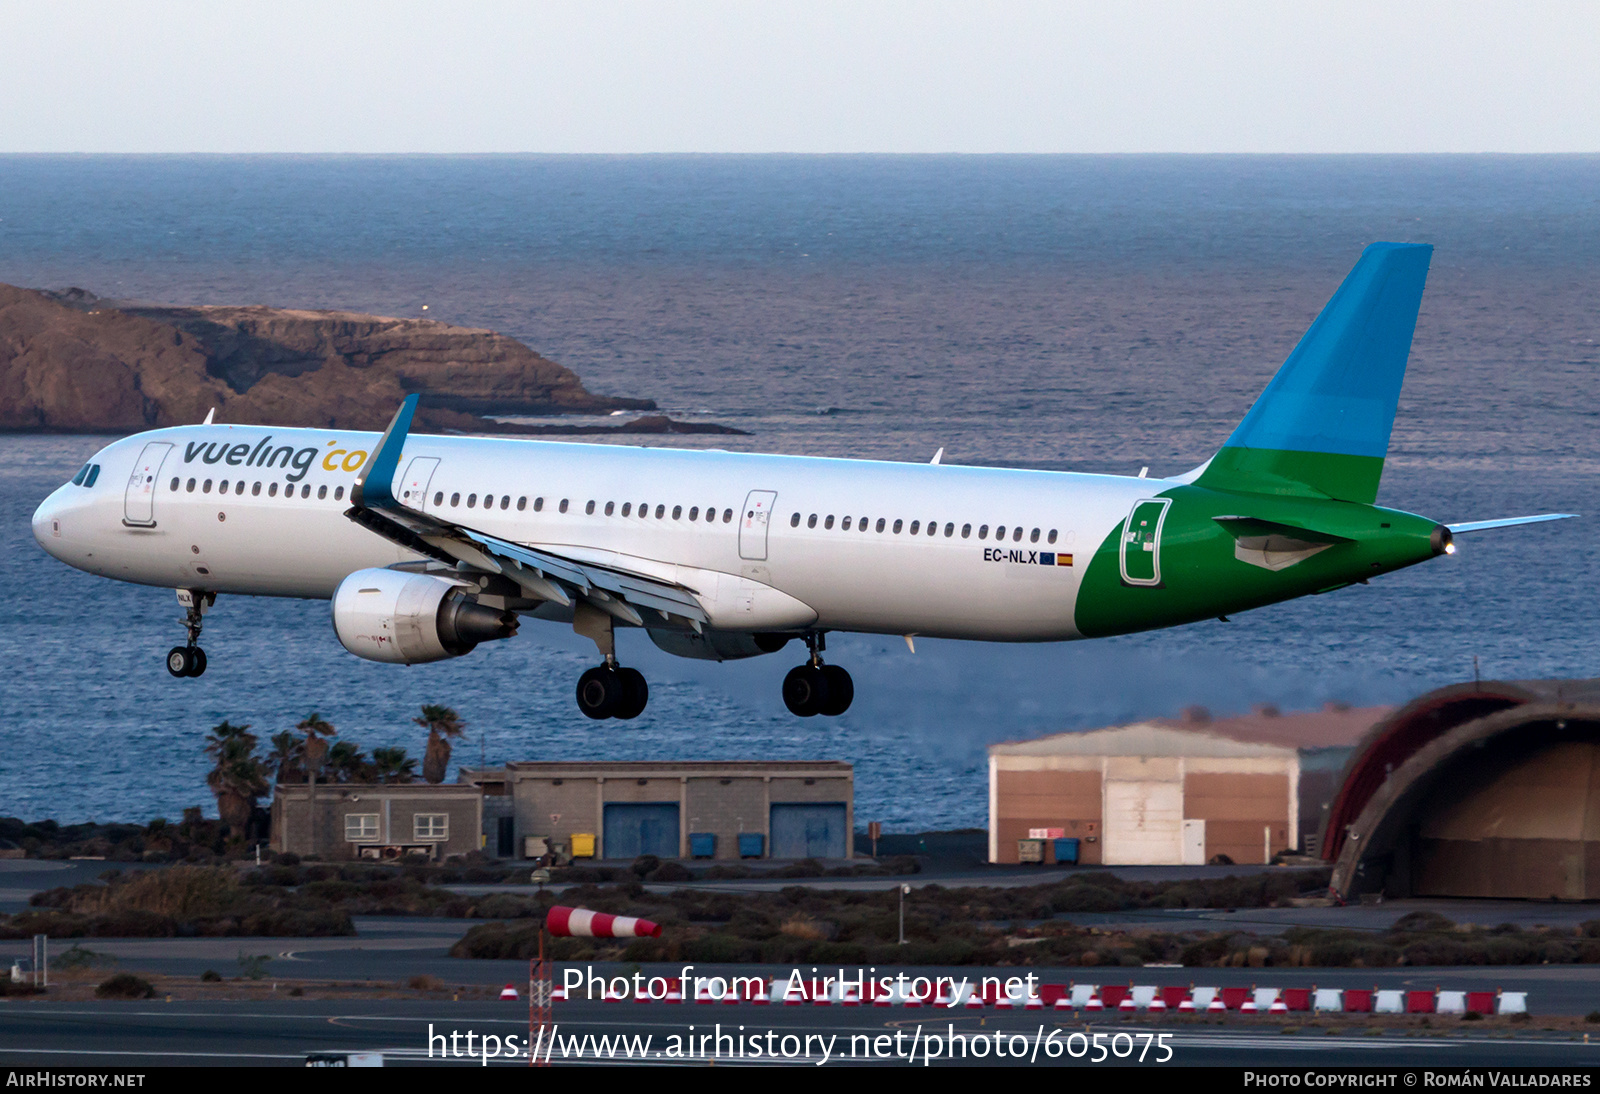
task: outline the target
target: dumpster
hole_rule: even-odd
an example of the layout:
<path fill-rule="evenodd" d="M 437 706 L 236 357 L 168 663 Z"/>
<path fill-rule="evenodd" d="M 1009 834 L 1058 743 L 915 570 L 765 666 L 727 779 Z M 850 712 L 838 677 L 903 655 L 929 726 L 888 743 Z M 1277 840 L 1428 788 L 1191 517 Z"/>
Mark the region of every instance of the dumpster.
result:
<path fill-rule="evenodd" d="M 1079 840 L 1075 838 L 1068 837 L 1053 839 L 1055 860 L 1057 864 L 1068 864 L 1077 865 L 1079 857 Z"/>
<path fill-rule="evenodd" d="M 716 848 L 716 833 L 690 833 L 689 840 L 691 857 L 698 859 L 703 858 L 714 858 Z"/>
<path fill-rule="evenodd" d="M 765 847 L 765 836 L 761 833 L 740 833 L 738 837 L 739 854 L 741 858 L 763 858 Z"/>
<path fill-rule="evenodd" d="M 572 833 L 571 838 L 571 853 L 574 858 L 586 857 L 591 858 L 595 856 L 595 835 L 591 833 Z"/>
<path fill-rule="evenodd" d="M 1019 862 L 1025 864 L 1042 864 L 1044 860 L 1044 839 L 1020 839 L 1018 843 L 1019 847 Z"/>

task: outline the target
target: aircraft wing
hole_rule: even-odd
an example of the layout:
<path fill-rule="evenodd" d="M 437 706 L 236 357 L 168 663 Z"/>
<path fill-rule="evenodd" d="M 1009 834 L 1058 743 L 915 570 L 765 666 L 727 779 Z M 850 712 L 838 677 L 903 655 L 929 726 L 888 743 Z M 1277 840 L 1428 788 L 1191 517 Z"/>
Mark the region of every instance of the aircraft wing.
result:
<path fill-rule="evenodd" d="M 531 597 L 567 606 L 580 599 L 613 616 L 640 627 L 646 624 L 646 611 L 666 622 L 676 617 L 698 631 L 710 618 L 692 590 L 615 567 L 568 558 L 548 551 L 519 544 L 405 505 L 394 498 L 391 487 L 418 400 L 414 394 L 407 397 L 356 480 L 346 516 L 371 531 L 413 551 L 436 560 L 507 577 Z"/>

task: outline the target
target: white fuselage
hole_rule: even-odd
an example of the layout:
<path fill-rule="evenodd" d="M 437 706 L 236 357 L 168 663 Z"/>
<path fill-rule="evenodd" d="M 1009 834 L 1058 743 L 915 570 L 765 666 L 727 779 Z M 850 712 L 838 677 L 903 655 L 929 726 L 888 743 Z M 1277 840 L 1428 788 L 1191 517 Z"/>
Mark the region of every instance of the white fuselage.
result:
<path fill-rule="evenodd" d="M 746 631 L 819 629 L 1019 641 L 1077 638 L 1074 611 L 1079 582 L 1094 552 L 1137 502 L 1177 483 L 1110 476 L 488 438 L 412 435 L 406 441 L 393 492 L 407 504 L 502 539 L 684 586 L 705 602 L 715 628 Z M 379 439 L 374 433 L 213 425 L 162 429 L 119 440 L 93 457 L 99 469 L 92 487 L 64 485 L 43 502 L 34 517 L 34 534 L 50 554 L 79 569 L 128 582 L 229 594 L 328 598 L 348 573 L 419 559 L 345 517 L 356 473 Z"/>

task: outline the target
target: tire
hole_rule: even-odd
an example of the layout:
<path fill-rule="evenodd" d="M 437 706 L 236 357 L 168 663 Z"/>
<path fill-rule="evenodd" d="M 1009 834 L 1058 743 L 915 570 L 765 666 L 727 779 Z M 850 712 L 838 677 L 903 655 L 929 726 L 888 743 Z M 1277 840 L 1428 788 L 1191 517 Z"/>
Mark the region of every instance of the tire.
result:
<path fill-rule="evenodd" d="M 578 682 L 576 692 L 577 703 L 580 711 L 588 717 L 599 720 L 614 717 L 623 697 L 623 687 L 617 672 L 605 666 L 598 666 L 583 673 Z"/>
<path fill-rule="evenodd" d="M 190 649 L 191 663 L 188 673 L 189 677 L 200 677 L 206 671 L 207 659 L 203 649 L 197 646 Z"/>
<path fill-rule="evenodd" d="M 828 702 L 828 680 L 823 670 L 809 665 L 801 665 L 790 671 L 784 681 L 782 691 L 785 704 L 792 713 L 801 717 L 811 717 L 821 712 Z"/>
<path fill-rule="evenodd" d="M 190 675 L 193 662 L 188 647 L 180 646 L 174 646 L 166 656 L 166 663 L 167 671 L 174 677 L 182 678 Z"/>
<path fill-rule="evenodd" d="M 849 673 L 838 665 L 825 665 L 822 670 L 827 683 L 827 697 L 820 714 L 831 717 L 841 715 L 848 710 L 853 700 L 853 681 Z"/>
<path fill-rule="evenodd" d="M 642 673 L 632 668 L 624 667 L 617 670 L 617 674 L 622 690 L 622 697 L 614 717 L 625 720 L 635 718 L 644 711 L 648 701 L 649 690 L 647 682 Z"/>

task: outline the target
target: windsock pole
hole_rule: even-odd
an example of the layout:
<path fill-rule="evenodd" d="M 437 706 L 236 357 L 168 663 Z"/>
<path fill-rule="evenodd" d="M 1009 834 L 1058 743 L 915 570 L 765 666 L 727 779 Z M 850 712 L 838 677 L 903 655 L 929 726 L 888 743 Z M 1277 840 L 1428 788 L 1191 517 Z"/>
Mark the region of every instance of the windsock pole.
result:
<path fill-rule="evenodd" d="M 529 1066 L 547 1066 L 548 1055 L 536 1051 L 547 1031 L 553 1034 L 553 988 L 552 971 L 545 955 L 545 928 L 540 924 L 537 958 L 530 960 L 529 1011 L 529 1035 L 528 1040 Z"/>

